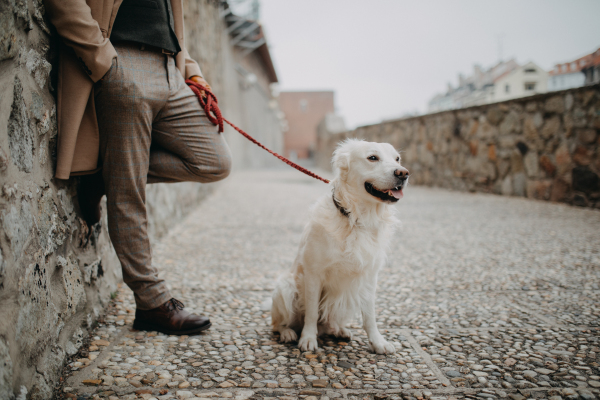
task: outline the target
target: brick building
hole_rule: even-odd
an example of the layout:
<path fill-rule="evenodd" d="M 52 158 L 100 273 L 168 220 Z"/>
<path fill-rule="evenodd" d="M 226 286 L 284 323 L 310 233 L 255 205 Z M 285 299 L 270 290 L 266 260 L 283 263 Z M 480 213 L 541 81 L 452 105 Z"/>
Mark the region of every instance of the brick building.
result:
<path fill-rule="evenodd" d="M 288 91 L 286 92 L 281 92 L 279 98 L 279 104 L 287 120 L 289 129 L 284 136 L 284 153 L 286 157 L 302 159 L 311 158 L 316 147 L 317 135 L 317 127 L 327 114 L 334 112 L 334 91 Z"/>

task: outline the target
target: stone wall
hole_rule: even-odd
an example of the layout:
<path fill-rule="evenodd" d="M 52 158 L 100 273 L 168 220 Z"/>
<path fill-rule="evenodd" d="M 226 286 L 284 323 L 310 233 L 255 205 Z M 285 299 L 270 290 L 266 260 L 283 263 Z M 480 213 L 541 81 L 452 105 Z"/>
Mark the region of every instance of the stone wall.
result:
<path fill-rule="evenodd" d="M 57 140 L 54 77 L 57 38 L 49 26 L 41 0 L 2 0 L 0 4 L 0 184 L 0 329 L 0 399 L 10 399 L 27 391 L 27 399 L 49 399 L 66 357 L 75 354 L 121 279 L 121 271 L 106 230 L 106 214 L 90 234 L 80 217 L 76 196 L 77 178 L 62 182 L 53 178 Z M 218 12 L 218 2 L 206 0 L 184 2 L 186 9 L 186 33 L 192 56 L 197 58 L 205 74 L 218 93 L 225 95 L 228 76 L 235 76 L 230 102 L 224 109 L 240 113 L 247 105 L 243 100 L 236 102 L 236 90 L 241 91 L 234 62 L 227 63 L 228 54 L 232 52 Z M 154 241 L 163 235 L 208 193 L 212 186 L 193 183 L 149 185 L 148 192 L 149 231 Z M 281 140 L 281 131 L 268 100 L 262 99 L 254 107 L 250 120 L 272 121 L 266 130 L 270 133 L 265 139 L 274 143 Z M 248 165 L 238 161 L 255 158 L 245 156 L 242 145 L 236 147 L 237 168 Z"/>
<path fill-rule="evenodd" d="M 283 134 L 281 122 L 281 114 L 277 100 L 273 97 L 263 64 L 257 51 L 245 55 L 243 49 L 231 45 L 224 21 L 220 19 L 216 0 L 204 0 L 200 1 L 184 1 L 187 48 L 190 54 L 200 64 L 204 76 L 211 86 L 218 99 L 223 116 L 250 134 L 267 147 L 279 153 L 283 152 Z M 225 135 L 233 155 L 233 169 L 258 168 L 280 165 L 280 161 L 250 142 L 225 123 Z"/>
<path fill-rule="evenodd" d="M 600 155 L 598 150 L 600 141 L 600 85 L 555 92 L 498 103 L 385 122 L 342 133 L 331 133 L 322 125 L 319 133 L 317 159 L 319 166 L 329 169 L 331 155 L 336 144 L 345 138 L 363 138 L 370 141 L 389 142 L 401 151 L 403 163 L 411 172 L 411 183 L 441 187 L 465 191 L 477 191 L 569 203 L 574 205 L 600 208 Z"/>

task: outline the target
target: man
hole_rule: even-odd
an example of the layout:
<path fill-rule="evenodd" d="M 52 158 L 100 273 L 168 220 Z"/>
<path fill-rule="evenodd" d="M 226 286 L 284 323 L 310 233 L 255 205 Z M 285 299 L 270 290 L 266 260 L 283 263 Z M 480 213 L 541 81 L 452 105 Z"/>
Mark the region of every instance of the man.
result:
<path fill-rule="evenodd" d="M 169 334 L 193 334 L 210 328 L 209 318 L 188 313 L 181 302 L 173 298 L 152 264 L 145 201 L 145 183 L 190 181 L 211 182 L 225 178 L 231 170 L 231 155 L 224 138 L 209 121 L 193 93 L 184 82 L 184 76 L 208 87 L 198 65 L 185 50 L 182 0 L 49 0 L 45 0 L 47 11 L 64 44 L 60 50 L 58 90 L 58 153 L 56 177 L 63 180 L 75 175 L 83 175 L 78 191 L 78 198 L 83 217 L 90 226 L 100 219 L 99 199 L 106 193 L 109 234 L 122 266 L 124 280 L 134 293 L 136 302 L 135 329 L 155 330 Z"/>

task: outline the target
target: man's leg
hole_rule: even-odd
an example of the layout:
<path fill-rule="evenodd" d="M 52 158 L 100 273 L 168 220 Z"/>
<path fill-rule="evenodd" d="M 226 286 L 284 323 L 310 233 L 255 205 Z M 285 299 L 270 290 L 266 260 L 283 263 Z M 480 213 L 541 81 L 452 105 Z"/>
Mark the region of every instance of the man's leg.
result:
<path fill-rule="evenodd" d="M 163 107 L 169 95 L 169 88 L 164 55 L 157 52 L 141 51 L 137 45 L 117 45 L 118 59 L 102 82 L 95 86 L 95 98 L 97 115 L 100 131 L 101 158 L 103 163 L 103 176 L 107 198 L 108 230 L 112 242 L 122 266 L 124 281 L 134 291 L 137 309 L 145 310 L 153 309 L 169 301 L 171 297 L 164 281 L 158 278 L 158 270 L 153 267 L 147 225 L 145 190 L 150 158 L 152 122 Z"/>
<path fill-rule="evenodd" d="M 229 175 L 231 168 L 231 153 L 223 135 L 218 133 L 218 127 L 209 121 L 196 96 L 187 85 L 175 65 L 174 59 L 170 57 L 168 63 L 168 72 L 170 91 L 170 95 L 164 107 L 157 116 L 153 124 L 152 141 L 148 179 L 148 183 L 161 182 L 196 181 L 204 183 L 213 182 L 224 179 Z"/>

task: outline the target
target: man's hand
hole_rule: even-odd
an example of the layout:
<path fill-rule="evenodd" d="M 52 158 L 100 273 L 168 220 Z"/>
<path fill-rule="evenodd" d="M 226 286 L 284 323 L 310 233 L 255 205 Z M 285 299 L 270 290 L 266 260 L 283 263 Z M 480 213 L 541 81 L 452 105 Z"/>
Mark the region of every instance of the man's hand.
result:
<path fill-rule="evenodd" d="M 198 75 L 196 75 L 189 78 L 189 79 L 203 86 L 212 92 L 212 88 L 204 78 Z M 200 93 L 202 97 L 205 97 L 205 93 L 204 91 L 200 91 L 202 92 Z"/>

